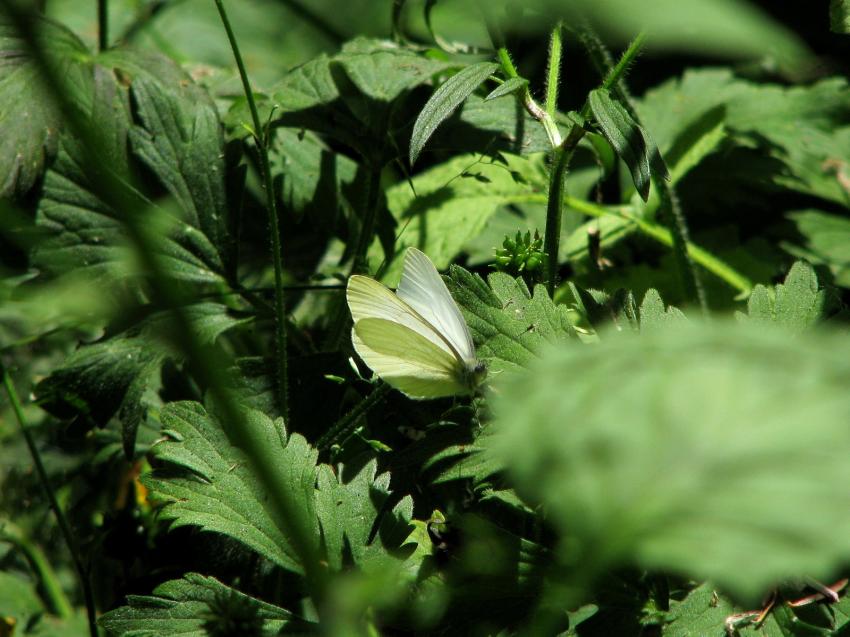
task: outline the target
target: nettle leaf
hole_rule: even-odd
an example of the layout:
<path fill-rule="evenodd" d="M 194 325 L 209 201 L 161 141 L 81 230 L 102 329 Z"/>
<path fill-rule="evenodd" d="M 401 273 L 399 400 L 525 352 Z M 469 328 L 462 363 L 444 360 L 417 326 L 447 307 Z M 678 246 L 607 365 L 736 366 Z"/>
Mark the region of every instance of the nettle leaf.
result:
<path fill-rule="evenodd" d="M 270 92 L 273 98 L 264 104 L 274 126 L 308 129 L 340 141 L 371 161 L 379 164 L 398 154 L 399 139 L 388 140 L 388 132 L 405 123 L 395 121 L 397 107 L 412 89 L 431 80 L 434 75 L 448 67 L 448 62 L 432 59 L 388 41 L 358 37 L 344 45 L 342 51 L 334 56 L 321 55 L 289 72 Z M 234 129 L 249 132 L 252 128 L 250 113 L 243 100 L 235 103 L 227 117 L 228 124 Z"/>
<path fill-rule="evenodd" d="M 814 264 L 828 266 L 835 277 L 834 284 L 846 287 L 850 286 L 850 220 L 845 217 L 817 210 L 792 211 L 787 215 L 794 223 L 803 240 L 799 247 L 789 243 L 784 245 L 785 250 Z"/>
<path fill-rule="evenodd" d="M 412 524 L 413 502 L 409 496 L 404 498 L 382 517 L 383 508 L 390 497 L 390 474 L 386 473 L 376 476 L 377 462 L 373 460 L 361 467 L 354 476 L 346 476 L 347 471 L 341 465 L 336 472 L 328 465 L 321 465 L 318 472 L 316 509 L 320 522 L 329 565 L 334 570 L 342 570 L 349 558 L 356 565 L 364 566 L 371 561 L 388 558 L 386 551 L 400 548 L 414 529 Z M 373 528 L 380 517 L 381 522 L 378 529 Z M 411 543 L 410 552 L 416 547 Z"/>
<path fill-rule="evenodd" d="M 44 85 L 38 66 L 28 53 L 28 46 L 10 23 L 0 23 L 0 119 L 4 124 L 3 134 L 0 138 L 0 197 L 25 194 L 41 176 L 47 160 L 57 152 L 61 117 L 50 92 Z M 63 88 L 72 100 L 84 108 L 90 99 L 92 79 L 87 59 L 90 55 L 85 46 L 71 31 L 59 24 L 39 17 L 34 24 L 38 36 L 38 44 L 64 81 Z"/>
<path fill-rule="evenodd" d="M 634 296 L 631 291 L 621 288 L 611 294 L 598 290 L 581 288 L 570 282 L 568 286 L 571 298 L 569 302 L 577 311 L 582 319 L 597 331 L 608 325 L 612 326 L 617 332 L 637 332 L 640 328 L 640 317 Z M 650 314 L 658 311 L 654 299 L 650 297 L 648 310 Z"/>
<path fill-rule="evenodd" d="M 652 176 L 663 179 L 669 178 L 667 169 L 655 143 L 645 129 L 638 124 L 624 106 L 612 98 L 609 90 L 600 88 L 592 91 L 588 97 L 588 102 L 603 135 L 630 170 L 635 186 L 642 199 L 647 202 Z"/>
<path fill-rule="evenodd" d="M 665 306 L 660 294 L 654 289 L 650 289 L 646 293 L 639 309 L 640 325 L 640 329 L 643 333 L 667 330 L 672 327 L 680 326 L 687 321 L 686 316 L 678 309 L 672 306 Z"/>
<path fill-rule="evenodd" d="M 182 359 L 164 344 L 169 332 L 169 313 L 156 313 L 126 331 L 112 335 L 99 342 L 82 345 L 35 387 L 35 393 L 42 408 L 63 419 L 82 414 L 94 423 L 103 426 L 116 412 L 122 422 L 124 450 L 128 457 L 132 457 L 137 430 L 148 408 L 142 398 L 148 389 L 157 385 L 161 367 L 167 359 Z M 194 330 L 203 343 L 212 343 L 223 333 L 250 320 L 233 316 L 226 306 L 213 303 L 202 303 L 183 308 Z"/>
<path fill-rule="evenodd" d="M 409 153 L 409 162 L 413 165 L 430 137 L 441 123 L 448 118 L 461 103 L 473 92 L 494 72 L 499 68 L 498 64 L 490 62 L 480 62 L 475 64 L 468 66 L 451 77 L 440 86 L 429 99 L 415 121 L 411 137 Z"/>
<path fill-rule="evenodd" d="M 378 241 L 373 242 L 368 254 L 370 268 L 375 272 L 387 260 L 382 280 L 393 286 L 400 278 L 405 249 L 409 246 L 417 247 L 428 255 L 439 269 L 445 269 L 469 242 L 480 234 L 490 217 L 503 206 L 527 197 L 535 190 L 542 192 L 546 186 L 542 162 L 506 154 L 498 160 L 466 155 L 454 158 L 414 177 L 412 183 L 400 182 L 386 191 L 387 207 L 397 221 L 400 229 L 395 244 L 395 254 L 388 260 Z"/>
<path fill-rule="evenodd" d="M 850 504 L 848 454 L 850 450 L 850 402 L 844 380 L 849 370 L 845 336 L 827 333 L 790 335 L 773 327 L 716 321 L 709 325 L 695 325 L 628 338 L 604 339 L 594 346 L 550 347 L 528 373 L 507 378 L 494 397 L 494 424 L 499 430 L 490 449 L 509 466 L 518 493 L 531 504 L 542 504 L 564 539 L 561 555 L 567 568 L 585 577 L 625 563 L 709 579 L 731 592 L 756 601 L 773 583 L 802 573 L 826 582 L 850 556 L 850 521 L 843 513 Z"/>
<path fill-rule="evenodd" d="M 318 225 L 324 224 L 332 230 L 341 207 L 342 188 L 354 182 L 358 164 L 347 157 L 334 151 L 314 133 L 279 127 L 272 132 L 271 147 L 269 151 L 272 174 L 279 178 L 281 200 L 297 217 L 308 216 Z"/>
<path fill-rule="evenodd" d="M 150 596 L 132 595 L 127 597 L 128 605 L 108 612 L 99 618 L 98 624 L 112 635 L 140 637 L 154 637 L 162 635 L 177 635 L 188 637 L 205 637 L 210 634 L 204 624 L 216 618 L 212 611 L 224 603 L 231 607 L 237 603 L 243 608 L 250 608 L 255 619 L 250 625 L 258 631 L 252 634 L 270 637 L 277 635 L 285 628 L 308 629 L 307 623 L 293 616 L 289 611 L 246 595 L 212 578 L 189 572 L 180 580 L 171 580 L 159 585 Z"/>
<path fill-rule="evenodd" d="M 814 195 L 845 204 L 848 193 L 841 180 L 842 167 L 850 163 L 850 105 L 847 100 L 847 84 L 844 79 L 829 78 L 808 86 L 788 87 L 772 84 L 757 84 L 739 78 L 727 69 L 687 70 L 681 78 L 669 81 L 646 93 L 638 103 L 641 119 L 667 157 L 670 149 L 692 126 L 714 109 L 723 109 L 723 121 L 729 143 L 740 149 L 756 148 L 759 154 L 731 170 L 729 149 L 722 146 L 717 150 L 726 150 L 717 163 L 707 167 L 728 177 L 730 173 L 747 184 L 763 188 L 766 181 L 788 189 Z M 723 193 L 722 202 L 728 201 L 728 193 Z M 769 162 L 755 160 L 769 157 Z M 715 183 L 704 175 L 709 183 Z"/>
<path fill-rule="evenodd" d="M 491 374 L 527 366 L 545 349 L 574 335 L 566 307 L 554 304 L 542 285 L 535 286 L 533 296 L 524 282 L 504 273 L 489 274 L 487 283 L 479 276 L 452 265 L 447 283 L 451 292 L 461 309 L 472 334 L 478 355 L 487 363 Z"/>
<path fill-rule="evenodd" d="M 160 414 L 164 432 L 168 438 L 152 447 L 151 452 L 156 461 L 166 464 L 167 470 L 154 472 L 143 479 L 153 498 L 165 501 L 159 516 L 171 522 L 171 527 L 192 526 L 229 536 L 285 569 L 299 573 L 304 572 L 289 539 L 284 534 L 260 479 L 253 473 L 249 461 L 240 450 L 232 446 L 215 416 L 207 412 L 201 404 L 190 402 L 167 403 Z M 305 439 L 297 433 L 287 437 L 281 420 L 273 421 L 262 413 L 251 410 L 246 413 L 277 455 L 281 466 L 285 467 L 290 479 L 288 483 L 278 487 L 287 489 L 308 523 L 314 528 L 317 534 L 314 498 L 317 452 L 309 447 Z"/>
<path fill-rule="evenodd" d="M 719 596 L 712 585 L 705 583 L 689 592 L 684 599 L 671 601 L 669 613 L 666 617 L 667 624 L 664 628 L 663 635 L 667 637 L 688 637 L 692 635 L 721 635 L 727 618 L 736 612 L 735 608 L 723 597 Z"/>
<path fill-rule="evenodd" d="M 97 196 L 98 171 L 112 169 L 118 172 L 129 163 L 126 138 L 133 138 L 138 154 L 174 193 L 173 205 L 158 208 L 141 193 L 134 193 L 140 205 L 148 207 L 150 216 L 148 226 L 161 235 L 157 241 L 160 260 L 168 275 L 176 279 L 198 284 L 221 283 L 225 281 L 223 250 L 228 242 L 223 226 L 226 222 L 223 190 L 222 140 L 215 121 L 215 113 L 207 102 L 179 98 L 177 93 L 155 84 L 146 77 L 141 77 L 130 87 L 138 99 L 143 124 L 133 127 L 129 119 L 129 105 L 120 96 L 117 79 L 99 70 L 92 116 L 110 143 L 112 166 L 93 167 L 84 165 L 84 155 L 77 141 L 64 136 L 58 157 L 47 173 L 35 223 L 49 235 L 34 249 L 33 262 L 52 274 L 74 269 L 96 278 L 125 278 L 131 269 L 123 222 L 124 211 L 115 211 Z"/>
<path fill-rule="evenodd" d="M 148 166 L 179 204 L 182 218 L 192 228 L 199 229 L 212 245 L 201 239 L 196 240 L 197 249 L 203 250 L 204 260 L 213 263 L 220 272 L 223 268 L 222 257 L 230 253 L 229 216 L 225 190 L 225 171 L 223 137 L 215 106 L 210 100 L 199 100 L 191 106 L 180 98 L 179 94 L 146 77 L 137 77 L 132 84 L 132 92 L 141 124 L 132 128 L 130 138 L 134 154 Z"/>
<path fill-rule="evenodd" d="M 231 445 L 215 415 L 208 412 L 197 402 L 167 403 L 160 416 L 167 439 L 152 447 L 152 455 L 163 467 L 143 479 L 153 498 L 166 501 L 159 514 L 174 527 L 188 525 L 229 536 L 285 569 L 298 573 L 303 572 L 289 540 L 281 529 L 260 481 L 242 452 Z M 413 502 L 409 497 L 403 498 L 390 510 L 384 510 L 390 496 L 388 472 L 376 476 L 377 463 L 373 460 L 353 472 L 341 465 L 335 470 L 326 465 L 317 465 L 318 454 L 299 433 L 287 436 L 281 419 L 273 420 L 257 410 L 247 410 L 255 427 L 260 428 L 289 476 L 287 484 L 280 486 L 291 492 L 317 542 L 323 541 L 328 564 L 336 571 L 353 564 L 362 567 L 379 565 L 394 556 L 396 567 L 412 554 L 416 545 L 407 541 L 412 531 Z M 414 577 L 419 564 L 404 563 Z"/>
<path fill-rule="evenodd" d="M 782 284 L 777 284 L 772 290 L 762 285 L 757 285 L 748 299 L 748 314 L 737 313 L 738 318 L 744 321 L 750 321 L 760 324 L 777 324 L 792 333 L 803 332 L 826 317 L 828 308 L 828 296 L 824 290 L 819 289 L 818 280 L 813 268 L 807 263 L 798 260 L 793 266 Z"/>

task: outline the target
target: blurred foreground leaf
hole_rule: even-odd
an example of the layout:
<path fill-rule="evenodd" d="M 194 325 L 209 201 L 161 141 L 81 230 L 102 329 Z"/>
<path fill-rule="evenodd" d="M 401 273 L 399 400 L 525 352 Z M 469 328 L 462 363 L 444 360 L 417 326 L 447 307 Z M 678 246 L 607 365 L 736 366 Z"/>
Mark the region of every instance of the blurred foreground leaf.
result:
<path fill-rule="evenodd" d="M 519 493 L 533 503 L 543 503 L 553 524 L 564 534 L 560 559 L 572 571 L 597 575 L 614 565 L 631 564 L 711 579 L 728 590 L 756 601 L 770 586 L 787 577 L 806 575 L 826 581 L 850 556 L 850 492 L 846 486 L 850 480 L 850 400 L 845 389 L 850 367 L 846 337 L 827 333 L 792 336 L 781 330 L 718 321 L 711 325 L 695 325 L 628 338 L 606 339 L 594 346 L 549 348 L 529 372 L 504 381 L 495 407 L 499 432 L 491 449 L 509 465 Z"/>

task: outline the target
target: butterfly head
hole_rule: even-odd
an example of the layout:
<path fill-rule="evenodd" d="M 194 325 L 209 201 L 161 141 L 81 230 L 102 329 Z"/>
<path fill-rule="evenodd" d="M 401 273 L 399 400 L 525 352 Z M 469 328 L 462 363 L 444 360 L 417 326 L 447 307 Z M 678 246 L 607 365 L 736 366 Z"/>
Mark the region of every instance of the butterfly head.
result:
<path fill-rule="evenodd" d="M 463 377 L 463 384 L 469 389 L 470 393 L 474 393 L 487 377 L 487 366 L 482 362 L 475 359 L 464 366 Z"/>

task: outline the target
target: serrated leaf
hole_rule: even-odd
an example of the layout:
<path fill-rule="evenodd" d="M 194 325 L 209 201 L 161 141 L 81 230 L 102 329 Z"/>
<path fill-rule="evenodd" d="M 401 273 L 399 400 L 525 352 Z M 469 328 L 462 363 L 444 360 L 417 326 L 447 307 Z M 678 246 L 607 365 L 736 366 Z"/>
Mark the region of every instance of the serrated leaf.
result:
<path fill-rule="evenodd" d="M 712 585 L 704 583 L 688 593 L 687 597 L 681 600 L 674 600 L 671 604 L 666 624 L 663 630 L 663 637 L 689 637 L 693 635 L 721 635 L 727 618 L 736 612 L 733 606 L 723 597 L 719 596 Z"/>
<path fill-rule="evenodd" d="M 639 125 L 625 108 L 613 98 L 608 90 L 600 88 L 592 91 L 588 97 L 588 102 L 603 135 L 630 170 L 635 187 L 643 200 L 647 202 L 652 177 L 663 179 L 669 178 L 665 164 L 654 142 L 647 132 Z"/>
<path fill-rule="evenodd" d="M 798 261 L 792 267 L 783 284 L 777 284 L 773 291 L 761 285 L 756 286 L 748 301 L 748 315 L 739 314 L 739 318 L 763 324 L 776 324 L 795 334 L 806 330 L 825 317 L 827 306 L 827 296 L 825 291 L 819 289 L 817 277 L 812 267 L 803 261 Z"/>
<path fill-rule="evenodd" d="M 369 264 L 374 272 L 387 260 L 382 281 L 394 286 L 400 276 L 406 247 L 413 246 L 427 253 L 438 269 L 445 269 L 467 244 L 481 232 L 489 218 L 501 207 L 529 195 L 529 191 L 545 189 L 545 178 L 541 172 L 542 162 L 506 154 L 501 156 L 503 161 L 483 160 L 479 157 L 464 155 L 450 160 L 414 177 L 411 183 L 401 182 L 386 190 L 387 206 L 401 229 L 395 243 L 395 255 L 386 256 L 377 240 L 369 249 Z"/>
<path fill-rule="evenodd" d="M 680 79 L 671 80 L 646 93 L 638 105 L 642 122 L 652 134 L 665 156 L 677 137 L 713 109 L 724 108 L 727 136 L 740 152 L 748 151 L 743 160 L 732 163 L 734 156 L 727 150 L 708 166 L 701 167 L 705 187 L 694 192 L 694 198 L 703 198 L 716 205 L 727 205 L 731 197 L 727 188 L 720 192 L 713 186 L 715 175 L 731 176 L 741 184 L 742 195 L 756 187 L 764 189 L 766 183 L 826 198 L 844 205 L 847 199 L 847 191 L 840 176 L 850 162 L 850 128 L 847 124 L 850 113 L 846 80 L 838 78 L 825 79 L 809 86 L 786 87 L 775 84 L 758 84 L 739 78 L 727 69 L 687 70 Z"/>
<path fill-rule="evenodd" d="M 316 510 L 320 521 L 328 562 L 332 570 L 342 570 L 349 556 L 355 565 L 366 568 L 371 560 L 389 558 L 389 552 L 398 549 L 412 532 L 412 501 L 409 497 L 404 501 L 398 503 L 392 511 L 386 511 L 373 542 L 376 521 L 380 518 L 384 507 L 390 495 L 389 485 L 390 473 L 377 474 L 377 462 L 372 460 L 357 471 L 354 476 L 346 476 L 347 471 L 340 467 L 337 475 L 328 465 L 321 465 L 318 472 Z"/>
<path fill-rule="evenodd" d="M 844 336 L 831 334 L 803 334 L 795 338 L 770 326 L 750 326 L 717 322 L 631 338 L 605 339 L 598 345 L 552 347 L 527 373 L 505 381 L 493 407 L 499 432 L 492 451 L 508 463 L 520 495 L 533 504 L 542 503 L 564 539 L 563 560 L 584 575 L 626 563 L 710 579 L 731 592 L 756 600 L 775 582 L 800 573 L 826 581 L 850 556 L 850 520 L 840 512 L 850 506 L 850 494 L 845 487 L 850 477 L 850 431 L 845 427 L 850 405 L 843 379 L 849 371 Z"/>
<path fill-rule="evenodd" d="M 413 165 L 430 137 L 441 123 L 451 115 L 457 107 L 489 77 L 500 65 L 490 62 L 479 62 L 465 68 L 444 82 L 429 99 L 415 121 L 411 137 L 409 153 L 409 162 Z"/>
<path fill-rule="evenodd" d="M 44 85 L 38 66 L 28 53 L 28 45 L 19 36 L 11 23 L 0 20 L 0 120 L 3 124 L 3 132 L 0 136 L 0 197 L 22 195 L 29 190 L 41 175 L 46 161 L 56 153 L 62 119 L 51 94 Z M 70 30 L 55 22 L 39 17 L 33 24 L 42 51 L 56 67 L 56 71 L 64 80 L 63 88 L 71 99 L 82 108 L 89 102 L 92 82 L 91 67 L 85 63 L 89 54 L 85 46 Z"/>
<path fill-rule="evenodd" d="M 151 448 L 152 456 L 172 469 L 167 473 L 154 472 L 143 479 L 153 498 L 164 501 L 160 516 L 171 523 L 171 527 L 196 526 L 204 530 L 223 534 L 243 544 L 285 569 L 299 573 L 304 572 L 296 553 L 275 514 L 262 482 L 252 471 L 251 464 L 240 450 L 232 446 L 217 420 L 198 403 L 178 402 L 167 404 L 161 414 L 164 432 L 170 437 Z M 318 531 L 315 513 L 314 491 L 317 453 L 298 433 L 287 436 L 281 420 L 273 421 L 262 413 L 251 410 L 245 415 L 266 440 L 271 452 L 277 456 L 287 475 L 287 484 L 278 486 L 287 490 L 316 538 Z"/>
<path fill-rule="evenodd" d="M 144 77 L 137 77 L 132 84 L 132 92 L 140 123 L 130 130 L 130 139 L 134 153 L 146 164 L 179 204 L 182 218 L 190 227 L 199 229 L 212 246 L 209 250 L 205 241 L 196 240 L 196 244 L 202 252 L 204 260 L 220 271 L 224 270 L 223 258 L 230 255 L 232 240 L 229 235 L 229 215 L 225 192 L 224 143 L 216 110 L 212 101 L 199 99 L 191 103 L 181 99 L 176 91 L 169 90 L 162 84 Z"/>
<path fill-rule="evenodd" d="M 687 320 L 684 314 L 679 310 L 672 306 L 666 307 L 659 293 L 654 289 L 650 289 L 646 293 L 639 309 L 640 323 L 640 330 L 644 333 L 648 332 L 661 331 L 680 325 Z"/>
<path fill-rule="evenodd" d="M 59 417 L 69 417 L 82 414 L 101 427 L 116 413 L 122 421 L 124 448 L 127 456 L 132 457 L 137 429 L 147 409 L 142 399 L 149 386 L 153 385 L 162 365 L 168 358 L 177 359 L 181 358 L 163 344 L 168 335 L 170 316 L 167 312 L 152 315 L 130 329 L 95 343 L 82 345 L 35 387 L 35 393 L 42 408 Z M 212 343 L 224 332 L 247 321 L 243 318 L 238 318 L 228 313 L 228 307 L 213 303 L 202 303 L 183 308 L 199 340 L 206 344 Z"/>
<path fill-rule="evenodd" d="M 472 334 L 479 357 L 487 363 L 491 374 L 528 365 L 545 349 L 559 342 L 569 339 L 573 334 L 566 307 L 552 302 L 542 285 L 535 286 L 533 295 L 521 279 L 515 279 L 504 273 L 494 273 L 488 276 L 488 281 L 457 266 L 452 266 L 447 282 L 450 290 L 462 311 Z"/>
<path fill-rule="evenodd" d="M 43 193 L 36 215 L 36 225 L 45 231 L 46 238 L 37 245 L 33 254 L 33 263 L 51 273 L 61 273 L 73 268 L 94 278 L 121 279 L 133 273 L 123 221 L 124 211 L 115 211 L 98 197 L 95 186 L 99 170 L 111 169 L 119 173 L 128 163 L 125 138 L 131 127 L 128 108 L 117 92 L 117 79 L 99 71 L 94 113 L 99 129 L 104 130 L 114 154 L 109 167 L 93 167 L 84 164 L 84 155 L 78 142 L 65 136 L 56 160 L 46 174 Z M 197 284 L 224 282 L 223 259 L 212 239 L 224 241 L 221 235 L 207 236 L 202 226 L 209 232 L 219 232 L 220 228 L 214 201 L 217 196 L 196 195 L 196 191 L 214 190 L 213 182 L 225 179 L 220 170 L 211 170 L 214 176 L 194 176 L 184 182 L 179 162 L 191 164 L 191 160 L 173 155 L 166 159 L 160 156 L 156 169 L 167 182 L 175 187 L 180 205 L 157 207 L 141 193 L 134 193 L 140 206 L 146 206 L 149 217 L 146 226 L 159 235 L 156 240 L 160 261 L 169 277 Z M 153 89 L 150 79 L 142 76 L 140 94 L 147 108 L 180 109 L 187 121 L 194 121 L 195 114 L 203 112 L 205 134 L 218 135 L 208 128 L 209 106 L 199 101 L 180 101 L 178 105 L 160 89 Z M 181 130 L 177 127 L 164 128 L 164 123 L 148 113 L 146 131 L 163 149 L 168 146 L 187 152 Z M 143 138 L 139 127 L 133 137 Z M 198 156 L 208 157 L 209 147 Z M 159 98 L 151 97 L 153 91 L 159 91 Z M 181 182 L 186 191 L 179 194 Z M 214 208 L 199 210 L 200 205 Z M 190 181 L 195 184 L 190 188 L 185 185 Z"/>
<path fill-rule="evenodd" d="M 585 290 L 570 282 L 568 285 L 572 298 L 571 302 L 582 316 L 594 330 L 599 330 L 609 324 L 618 332 L 637 332 L 640 328 L 638 311 L 634 296 L 630 291 L 622 288 L 618 289 L 612 294 L 593 289 Z"/>
<path fill-rule="evenodd" d="M 489 101 L 501 97 L 515 93 L 517 93 L 523 89 L 528 85 L 528 80 L 520 77 L 512 77 L 505 81 L 485 97 L 485 101 Z"/>
<path fill-rule="evenodd" d="M 212 578 L 193 573 L 189 573 L 179 580 L 171 580 L 159 585 L 150 596 L 128 595 L 128 605 L 108 612 L 99 618 L 98 624 L 111 634 L 125 637 L 155 637 L 163 635 L 179 635 L 183 637 L 205 637 L 209 634 L 204 625 L 209 619 L 210 607 L 222 599 L 231 599 L 253 608 L 258 618 L 261 632 L 256 634 L 266 637 L 277 635 L 286 627 L 307 630 L 306 622 L 294 617 L 289 611 L 244 594 Z"/>

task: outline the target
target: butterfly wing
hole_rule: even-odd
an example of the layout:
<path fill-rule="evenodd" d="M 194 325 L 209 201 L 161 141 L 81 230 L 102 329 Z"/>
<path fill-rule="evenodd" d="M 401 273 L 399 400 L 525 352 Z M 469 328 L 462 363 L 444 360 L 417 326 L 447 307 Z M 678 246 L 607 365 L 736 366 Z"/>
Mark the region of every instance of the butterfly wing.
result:
<path fill-rule="evenodd" d="M 384 381 L 412 398 L 434 398 L 468 393 L 468 389 L 462 382 L 462 363 L 450 352 L 440 347 L 417 331 L 391 319 L 379 318 L 363 318 L 355 322 L 352 332 L 352 341 L 356 351 L 368 366 Z"/>
<path fill-rule="evenodd" d="M 414 248 L 408 248 L 405 258 L 402 275 L 397 291 L 398 298 L 407 303 L 450 342 L 452 346 L 467 364 L 476 360 L 475 351 L 471 335 L 464 319 L 459 309 L 431 260 L 422 252 Z"/>
<path fill-rule="evenodd" d="M 453 354 L 445 339 L 436 332 L 436 327 L 431 325 L 413 310 L 402 300 L 382 284 L 370 278 L 364 276 L 354 275 L 349 278 L 346 293 L 347 301 L 355 326 L 364 319 L 377 318 L 397 323 L 417 333 L 448 353 Z"/>

